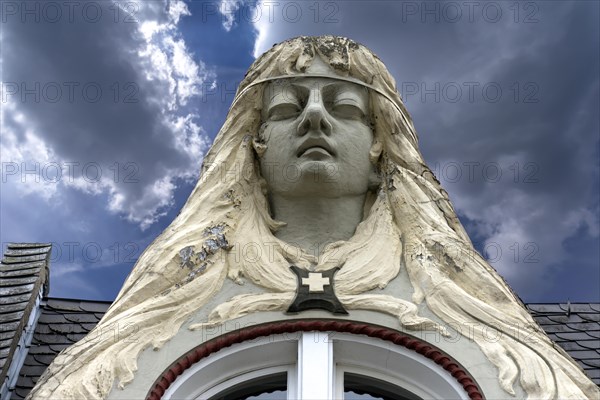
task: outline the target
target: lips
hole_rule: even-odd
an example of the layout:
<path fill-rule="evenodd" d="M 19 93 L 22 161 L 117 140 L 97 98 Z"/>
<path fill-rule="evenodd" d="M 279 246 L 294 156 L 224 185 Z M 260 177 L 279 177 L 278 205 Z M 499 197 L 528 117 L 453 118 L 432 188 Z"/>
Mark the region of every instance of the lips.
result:
<path fill-rule="evenodd" d="M 333 146 L 328 142 L 326 138 L 323 137 L 313 138 L 310 137 L 305 140 L 302 143 L 299 147 L 297 153 L 297 157 L 300 157 L 309 150 L 314 149 L 321 149 L 327 152 L 329 155 L 334 156 L 335 154 L 333 150 Z"/>

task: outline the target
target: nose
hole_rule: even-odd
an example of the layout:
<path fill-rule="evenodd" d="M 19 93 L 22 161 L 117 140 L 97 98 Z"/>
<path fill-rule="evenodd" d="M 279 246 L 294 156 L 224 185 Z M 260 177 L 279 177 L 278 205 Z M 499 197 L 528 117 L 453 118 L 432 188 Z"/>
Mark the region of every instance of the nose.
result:
<path fill-rule="evenodd" d="M 326 136 L 331 134 L 332 126 L 329 120 L 329 115 L 321 99 L 321 93 L 314 91 L 310 96 L 303 112 L 298 126 L 298 135 L 302 136 L 311 131 L 323 132 Z"/>

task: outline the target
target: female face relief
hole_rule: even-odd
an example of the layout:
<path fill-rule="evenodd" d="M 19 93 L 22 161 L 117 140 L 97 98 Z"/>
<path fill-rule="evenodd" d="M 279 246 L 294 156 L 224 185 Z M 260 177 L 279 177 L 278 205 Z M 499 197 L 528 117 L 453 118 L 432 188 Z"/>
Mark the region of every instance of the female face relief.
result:
<path fill-rule="evenodd" d="M 289 197 L 301 197 L 310 196 L 333 197 L 365 195 L 369 186 L 369 178 L 374 168 L 369 159 L 369 153 L 373 140 L 373 133 L 368 121 L 369 111 L 369 98 L 367 89 L 356 84 L 335 79 L 335 73 L 316 56 L 307 73 L 329 74 L 332 78 L 308 77 L 270 82 L 264 91 L 262 114 L 263 123 L 259 139 L 265 144 L 266 148 L 260 158 L 261 173 L 267 182 L 269 193 Z"/>

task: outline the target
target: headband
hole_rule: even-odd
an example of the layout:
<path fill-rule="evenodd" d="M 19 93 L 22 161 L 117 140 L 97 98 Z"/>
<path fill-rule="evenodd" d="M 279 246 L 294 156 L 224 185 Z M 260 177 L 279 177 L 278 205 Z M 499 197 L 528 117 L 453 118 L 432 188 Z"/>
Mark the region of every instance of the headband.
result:
<path fill-rule="evenodd" d="M 252 82 L 236 95 L 232 103 L 231 108 L 233 108 L 236 104 L 253 86 L 267 82 L 285 79 L 306 78 L 324 78 L 343 81 L 353 83 L 367 88 L 381 95 L 389 101 L 399 112 L 407 126 L 410 126 L 404 112 L 394 100 L 386 93 L 380 89 L 371 85 L 354 78 L 321 74 L 312 74 L 302 73 L 304 74 L 284 75 L 260 79 Z"/>

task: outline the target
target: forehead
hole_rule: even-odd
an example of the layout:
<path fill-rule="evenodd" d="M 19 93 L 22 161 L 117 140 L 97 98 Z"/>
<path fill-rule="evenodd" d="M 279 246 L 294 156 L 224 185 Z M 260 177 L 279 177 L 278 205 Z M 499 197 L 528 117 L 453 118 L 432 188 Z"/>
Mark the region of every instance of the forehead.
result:
<path fill-rule="evenodd" d="M 342 96 L 349 96 L 361 100 L 366 104 L 368 101 L 368 89 L 358 84 L 334 79 L 324 78 L 296 78 L 294 79 L 284 79 L 271 82 L 265 87 L 263 97 L 263 103 L 267 105 L 274 101 L 279 102 L 287 99 L 291 100 L 306 97 L 312 92 L 316 91 L 324 97 L 336 98 Z"/>

